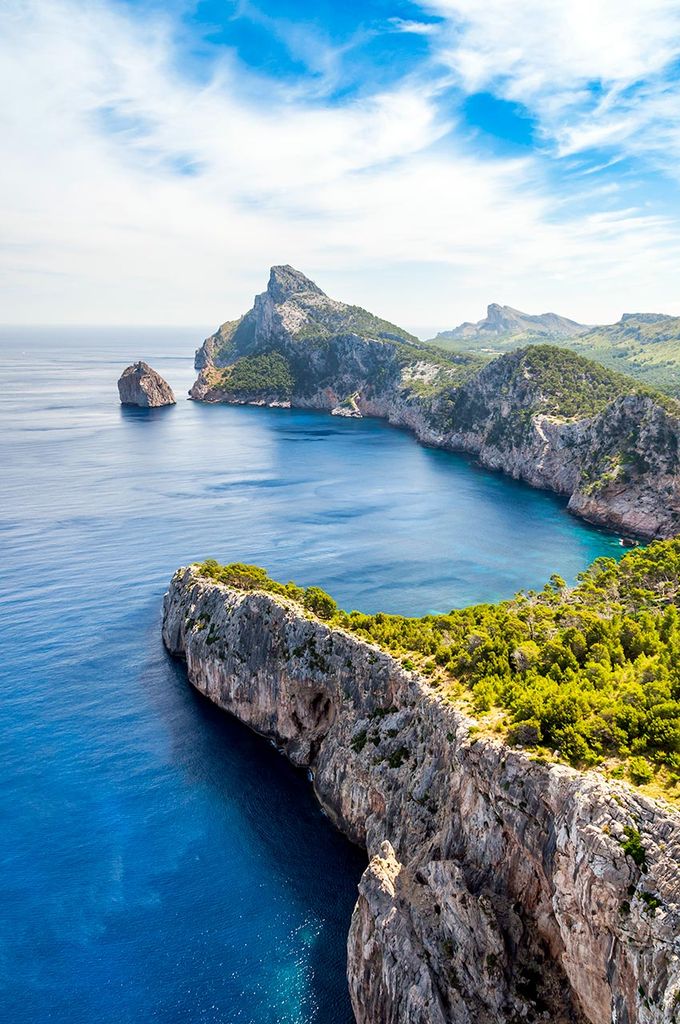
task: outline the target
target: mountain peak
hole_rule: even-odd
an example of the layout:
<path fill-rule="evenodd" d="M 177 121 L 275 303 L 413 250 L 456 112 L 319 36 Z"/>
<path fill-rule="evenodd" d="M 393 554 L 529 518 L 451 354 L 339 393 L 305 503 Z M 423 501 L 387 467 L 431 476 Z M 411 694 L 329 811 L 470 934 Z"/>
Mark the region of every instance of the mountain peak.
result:
<path fill-rule="evenodd" d="M 474 339 L 481 342 L 525 334 L 555 338 L 568 338 L 584 333 L 588 330 L 586 326 L 554 313 L 528 314 L 510 306 L 491 302 L 487 307 L 487 317 L 475 323 L 466 322 L 449 331 L 441 332 L 437 337 L 436 342 L 463 339 Z"/>
<path fill-rule="evenodd" d="M 496 303 L 490 303 L 487 307 L 487 321 L 490 325 L 499 324 L 504 324 L 509 321 L 514 324 L 518 318 L 526 318 L 527 315 L 516 309 L 507 305 L 503 305 Z"/>
<path fill-rule="evenodd" d="M 271 267 L 267 291 L 276 304 L 284 303 L 294 295 L 302 293 L 313 293 L 319 295 L 326 295 L 314 282 L 299 271 L 289 265 L 276 265 Z"/>

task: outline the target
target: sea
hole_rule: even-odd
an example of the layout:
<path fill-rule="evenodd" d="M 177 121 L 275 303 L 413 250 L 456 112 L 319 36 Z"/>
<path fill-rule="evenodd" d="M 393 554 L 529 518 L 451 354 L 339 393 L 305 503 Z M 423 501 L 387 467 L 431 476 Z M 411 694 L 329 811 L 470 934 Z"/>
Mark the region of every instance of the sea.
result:
<path fill-rule="evenodd" d="M 275 578 L 324 587 L 344 608 L 418 615 L 508 597 L 521 588 L 540 588 L 554 571 L 571 580 L 597 556 L 621 554 L 620 539 L 569 516 L 564 500 L 480 468 L 470 458 L 422 447 L 413 437 L 378 420 L 343 419 L 308 411 L 205 405 L 188 400 L 194 350 L 209 331 L 197 328 L 0 328 L 0 1004 L 4 1021 L 20 1024 L 350 1024 L 352 1018 L 345 980 L 346 936 L 366 855 L 340 835 L 318 807 L 305 772 L 295 769 L 269 744 L 191 690 L 183 665 L 168 656 L 160 640 L 162 597 L 175 568 L 206 557 L 263 564 Z M 153 411 L 120 407 L 115 383 L 127 363 L 148 360 L 174 387 L 178 405 Z"/>

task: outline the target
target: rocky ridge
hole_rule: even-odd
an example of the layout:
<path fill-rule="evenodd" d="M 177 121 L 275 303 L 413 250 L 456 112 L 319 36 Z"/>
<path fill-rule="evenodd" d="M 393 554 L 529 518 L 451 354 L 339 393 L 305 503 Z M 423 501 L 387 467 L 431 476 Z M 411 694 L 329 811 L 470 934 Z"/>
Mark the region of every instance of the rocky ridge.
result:
<path fill-rule="evenodd" d="M 534 343 L 550 342 L 567 348 L 616 371 L 628 374 L 641 383 L 658 389 L 676 398 L 680 397 L 680 317 L 654 313 L 624 313 L 615 324 L 587 327 L 551 314 L 529 317 L 513 309 L 492 304 L 488 309 L 488 317 L 476 324 L 466 323 L 437 335 L 430 343 L 451 351 L 474 353 L 500 354 Z"/>
<path fill-rule="evenodd" d="M 492 303 L 487 308 L 487 317 L 475 323 L 466 322 L 451 330 L 440 332 L 432 341 L 434 345 L 449 342 L 473 340 L 482 344 L 487 343 L 493 345 L 500 338 L 512 338 L 529 335 L 535 338 L 556 340 L 573 337 L 590 331 L 589 327 L 554 313 L 536 314 L 528 314 L 509 306 Z"/>
<path fill-rule="evenodd" d="M 196 352 L 198 378 L 190 393 L 194 400 L 314 408 L 345 416 L 377 416 L 411 430 L 423 444 L 470 453 L 486 466 L 566 496 L 572 512 L 613 529 L 651 537 L 670 537 L 680 531 L 680 406 L 640 387 L 632 380 L 561 349 L 546 344 L 513 351 L 487 363 L 473 355 L 447 353 L 423 344 L 397 327 L 359 308 L 330 299 L 308 278 L 289 267 L 273 267 L 267 291 L 256 297 L 253 309 L 242 318 L 224 325 Z"/>
<path fill-rule="evenodd" d="M 472 722 L 381 649 L 307 614 L 294 602 L 268 593 L 239 591 L 202 577 L 195 566 L 177 571 L 163 603 L 163 639 L 169 651 L 186 659 L 190 682 L 211 700 L 278 744 L 294 763 L 311 767 L 317 796 L 340 829 L 368 850 L 370 861 L 361 882 L 348 940 L 348 981 L 357 1024 L 499 1024 L 540 1021 L 556 1024 L 672 1024 L 680 1012 L 680 823 L 676 814 L 620 785 L 562 766 L 541 764 L 524 753 L 471 733 Z M 635 857 L 623 847 L 632 834 L 640 840 Z"/>
<path fill-rule="evenodd" d="M 121 404 L 142 407 L 159 407 L 176 404 L 174 394 L 168 383 L 153 369 L 146 362 L 140 361 L 126 367 L 118 381 L 118 388 Z"/>

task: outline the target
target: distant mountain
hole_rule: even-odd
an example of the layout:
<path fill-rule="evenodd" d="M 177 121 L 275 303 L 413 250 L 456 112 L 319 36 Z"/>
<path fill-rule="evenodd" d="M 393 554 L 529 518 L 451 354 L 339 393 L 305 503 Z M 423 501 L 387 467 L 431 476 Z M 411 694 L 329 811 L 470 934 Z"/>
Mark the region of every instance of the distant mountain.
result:
<path fill-rule="evenodd" d="M 540 314 L 528 314 L 508 306 L 492 303 L 487 308 L 487 317 L 475 323 L 466 322 L 451 330 L 440 332 L 430 343 L 448 348 L 448 343 L 466 342 L 466 347 L 482 347 L 486 345 L 498 350 L 516 346 L 499 345 L 500 342 L 512 342 L 525 343 L 533 339 L 544 341 L 571 338 L 585 333 L 592 328 L 551 312 Z"/>
<path fill-rule="evenodd" d="M 551 343 L 570 349 L 607 367 L 628 374 L 633 378 L 676 397 L 680 397 L 680 318 L 658 313 L 625 313 L 616 324 L 589 327 L 553 313 L 529 315 L 507 306 L 490 304 L 486 318 L 476 323 L 464 323 L 449 331 L 441 332 L 428 343 L 448 351 L 495 355 L 521 348 L 529 344 Z"/>
<path fill-rule="evenodd" d="M 649 313 L 626 313 L 616 324 L 597 327 L 568 343 L 570 348 L 585 356 L 596 360 L 608 367 L 627 373 L 640 381 L 680 398 L 680 317 Z"/>
<path fill-rule="evenodd" d="M 654 536 L 670 536 L 680 532 L 680 408 L 677 403 L 600 364 L 554 344 L 527 345 L 492 359 L 478 351 L 448 351 L 424 344 L 400 328 L 358 307 L 329 298 L 316 284 L 289 266 L 272 267 L 266 291 L 255 297 L 252 309 L 239 319 L 225 324 L 196 352 L 198 376 L 190 395 L 198 401 L 321 409 L 338 416 L 377 416 L 413 431 L 426 445 L 471 453 L 486 465 L 568 497 L 570 509 L 590 520 L 618 529 Z M 524 314 L 493 306 L 485 324 L 519 323 Z M 582 326 L 551 314 L 531 319 L 535 333 L 537 321 L 573 331 Z M 504 339 L 508 335 L 485 328 L 472 336 Z M 572 345 L 581 339 L 573 335 L 564 340 Z M 652 331 L 661 324 L 645 324 Z"/>

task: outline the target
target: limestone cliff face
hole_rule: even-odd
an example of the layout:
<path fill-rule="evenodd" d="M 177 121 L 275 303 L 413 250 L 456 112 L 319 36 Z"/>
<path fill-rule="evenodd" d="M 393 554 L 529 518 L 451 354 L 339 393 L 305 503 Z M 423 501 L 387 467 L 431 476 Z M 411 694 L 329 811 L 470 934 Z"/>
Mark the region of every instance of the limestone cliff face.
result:
<path fill-rule="evenodd" d="M 362 309 L 329 299 L 314 283 L 290 267 L 273 267 L 267 291 L 256 297 L 253 308 L 238 321 L 225 324 L 196 353 L 197 380 L 190 393 L 195 400 L 314 408 L 345 416 L 377 416 L 413 431 L 424 444 L 475 454 L 481 464 L 566 496 L 572 512 L 613 529 L 662 539 L 680 532 L 680 414 L 651 395 L 637 393 L 634 382 L 562 350 L 542 345 L 509 353 L 484 366 L 477 356 L 439 352 Z M 274 381 L 267 371 L 270 354 L 276 353 L 285 372 Z"/>
<path fill-rule="evenodd" d="M 539 383 L 522 369 L 522 351 L 496 359 L 452 395 L 438 396 L 425 408 L 418 402 L 390 399 L 366 404 L 366 410 L 414 430 L 423 442 L 474 454 L 483 465 L 569 497 L 569 510 L 591 521 L 615 529 L 650 537 L 667 538 L 680 533 L 680 419 L 649 395 L 632 393 L 618 397 L 593 416 L 571 420 L 541 410 L 543 399 Z"/>
<path fill-rule="evenodd" d="M 175 404 L 175 398 L 171 388 L 163 378 L 145 362 L 140 361 L 127 367 L 123 372 L 118 382 L 118 387 L 121 404 L 143 407 L 158 407 Z"/>
<path fill-rule="evenodd" d="M 398 354 L 392 342 L 418 347 L 417 338 L 360 308 L 330 298 L 311 280 L 289 266 L 272 267 L 267 290 L 255 298 L 253 308 L 239 320 L 225 324 L 197 350 L 195 365 L 200 374 L 190 393 L 193 399 L 251 404 L 272 404 L 332 410 L 354 392 L 366 389 L 371 381 L 378 381 L 387 389 L 398 384 L 400 373 Z M 252 388 L 224 388 L 224 376 L 217 371 L 236 363 L 274 350 L 285 357 L 294 383 L 290 392 L 270 388 L 266 379 Z"/>
<path fill-rule="evenodd" d="M 269 594 L 240 592 L 204 578 L 193 567 L 177 570 L 163 603 L 163 639 L 169 651 L 186 659 L 189 679 L 207 697 L 277 743 L 294 763 L 311 767 L 317 795 L 338 827 L 367 849 L 370 861 L 360 885 L 348 942 L 348 981 L 358 1024 L 513 1024 L 517 1021 L 545 1021 L 554 1024 L 672 1024 L 680 1012 L 680 822 L 674 812 L 595 775 L 537 763 L 521 751 L 470 734 L 471 723 L 389 655 L 358 638 L 306 616 L 297 605 Z M 626 826 L 639 830 L 645 852 L 645 872 L 622 849 Z"/>

